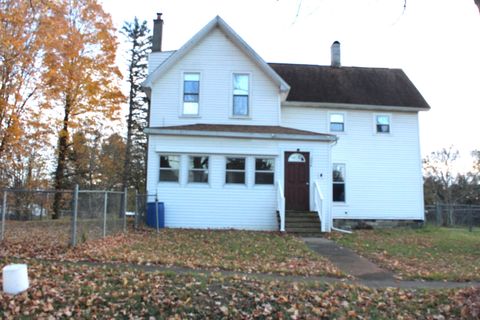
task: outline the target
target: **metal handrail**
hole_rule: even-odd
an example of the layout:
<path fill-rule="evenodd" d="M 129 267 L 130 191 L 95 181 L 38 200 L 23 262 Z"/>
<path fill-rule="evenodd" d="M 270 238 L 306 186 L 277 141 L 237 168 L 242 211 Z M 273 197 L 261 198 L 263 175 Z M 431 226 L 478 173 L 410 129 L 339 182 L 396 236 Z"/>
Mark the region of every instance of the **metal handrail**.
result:
<path fill-rule="evenodd" d="M 283 232 L 285 231 L 285 199 L 282 185 L 278 180 L 277 182 L 277 211 L 279 212 L 280 222 L 280 231 Z"/>

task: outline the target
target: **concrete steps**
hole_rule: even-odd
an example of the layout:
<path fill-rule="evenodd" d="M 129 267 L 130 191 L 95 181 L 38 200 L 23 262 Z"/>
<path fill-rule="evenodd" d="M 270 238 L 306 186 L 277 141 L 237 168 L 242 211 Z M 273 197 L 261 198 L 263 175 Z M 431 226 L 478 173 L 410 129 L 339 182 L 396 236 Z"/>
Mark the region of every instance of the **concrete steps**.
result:
<path fill-rule="evenodd" d="M 318 216 L 316 212 L 286 211 L 285 228 L 288 233 L 292 233 L 303 237 L 312 236 L 321 236 L 322 234 L 320 228 L 321 227 L 320 222 Z"/>

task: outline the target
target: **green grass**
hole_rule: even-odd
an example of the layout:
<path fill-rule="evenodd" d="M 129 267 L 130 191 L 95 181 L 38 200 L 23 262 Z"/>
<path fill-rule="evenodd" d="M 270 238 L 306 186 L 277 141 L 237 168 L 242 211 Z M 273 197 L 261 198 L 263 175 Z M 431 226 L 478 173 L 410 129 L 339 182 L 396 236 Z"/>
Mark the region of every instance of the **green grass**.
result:
<path fill-rule="evenodd" d="M 272 272 L 288 274 L 341 276 L 341 272 L 328 260 L 310 251 L 302 241 L 295 237 L 272 232 L 260 232 L 229 230 L 203 230 L 163 229 L 160 233 L 150 230 L 119 235 L 102 240 L 85 243 L 74 251 L 74 256 L 103 261 L 116 261 L 143 264 L 152 264 L 198 268 L 230 270 L 249 272 Z"/>
<path fill-rule="evenodd" d="M 350 235 L 334 233 L 330 236 L 341 244 L 352 249 L 406 278 L 420 278 L 434 280 L 456 280 L 460 281 L 475 280 L 480 280 L 480 233 L 478 229 L 471 232 L 465 229 L 432 227 L 428 226 L 420 229 L 401 228 L 372 230 L 359 230 Z"/>
<path fill-rule="evenodd" d="M 277 281 L 254 280 L 247 277 L 228 277 L 197 275 L 177 275 L 154 272 L 150 273 L 137 270 L 57 263 L 48 263 L 29 260 L 30 289 L 13 297 L 0 292 L 0 318 L 24 319 L 39 318 L 72 318 L 79 319 L 102 318 L 145 318 L 154 317 L 160 319 L 218 319 L 222 318 L 237 319 L 267 318 L 280 319 L 362 318 L 377 319 L 417 319 L 472 318 L 480 311 L 478 303 L 479 289 L 434 290 L 371 289 L 341 283 L 333 285 L 321 283 L 302 284 Z M 11 261 L 0 259 L 0 267 Z"/>

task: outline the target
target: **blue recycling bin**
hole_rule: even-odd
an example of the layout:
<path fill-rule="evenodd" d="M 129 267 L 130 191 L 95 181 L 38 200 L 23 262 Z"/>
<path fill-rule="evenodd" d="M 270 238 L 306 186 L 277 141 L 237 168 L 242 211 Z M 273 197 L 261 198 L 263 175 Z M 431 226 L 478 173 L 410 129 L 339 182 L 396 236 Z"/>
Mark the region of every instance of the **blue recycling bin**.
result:
<path fill-rule="evenodd" d="M 158 206 L 158 227 L 160 228 L 164 228 L 165 226 L 164 204 L 163 202 L 150 202 L 148 203 L 147 204 L 147 210 L 146 221 L 147 225 L 153 228 L 157 228 L 157 221 L 156 216 L 157 212 L 155 206 L 156 203 Z"/>

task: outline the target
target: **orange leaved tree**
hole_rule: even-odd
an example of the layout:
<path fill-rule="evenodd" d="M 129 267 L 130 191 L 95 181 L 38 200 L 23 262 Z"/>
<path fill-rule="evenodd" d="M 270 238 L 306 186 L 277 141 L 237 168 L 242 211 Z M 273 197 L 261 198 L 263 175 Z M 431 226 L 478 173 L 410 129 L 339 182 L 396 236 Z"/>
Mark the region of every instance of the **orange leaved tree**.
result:
<path fill-rule="evenodd" d="M 60 110 L 59 128 L 57 142 L 56 168 L 54 174 L 54 186 L 58 190 L 67 188 L 65 174 L 68 149 L 70 145 L 70 129 L 79 128 L 86 131 L 96 123 L 111 121 L 117 119 L 121 104 L 125 99 L 119 88 L 119 80 L 122 76 L 115 64 L 115 58 L 117 46 L 115 31 L 112 25 L 111 18 L 95 0 L 65 0 L 58 3 L 49 20 L 51 27 L 55 32 L 55 38 L 53 44 L 46 48 L 44 61 L 47 71 L 44 75 L 45 99 L 51 105 Z M 53 218 L 59 218 L 59 210 L 62 198 L 60 193 L 55 194 Z"/>
<path fill-rule="evenodd" d="M 16 0 L 1 0 L 0 5 L 0 186 L 33 187 L 23 183 L 24 179 L 19 179 L 22 170 L 17 168 L 39 164 L 38 157 L 39 151 L 47 142 L 47 117 L 48 113 L 44 108 L 49 106 L 39 104 L 38 100 L 41 87 L 39 80 L 42 70 L 42 61 L 44 47 L 49 45 L 51 38 L 46 27 L 45 19 L 51 6 L 50 1 L 43 0 L 20 1 Z"/>

